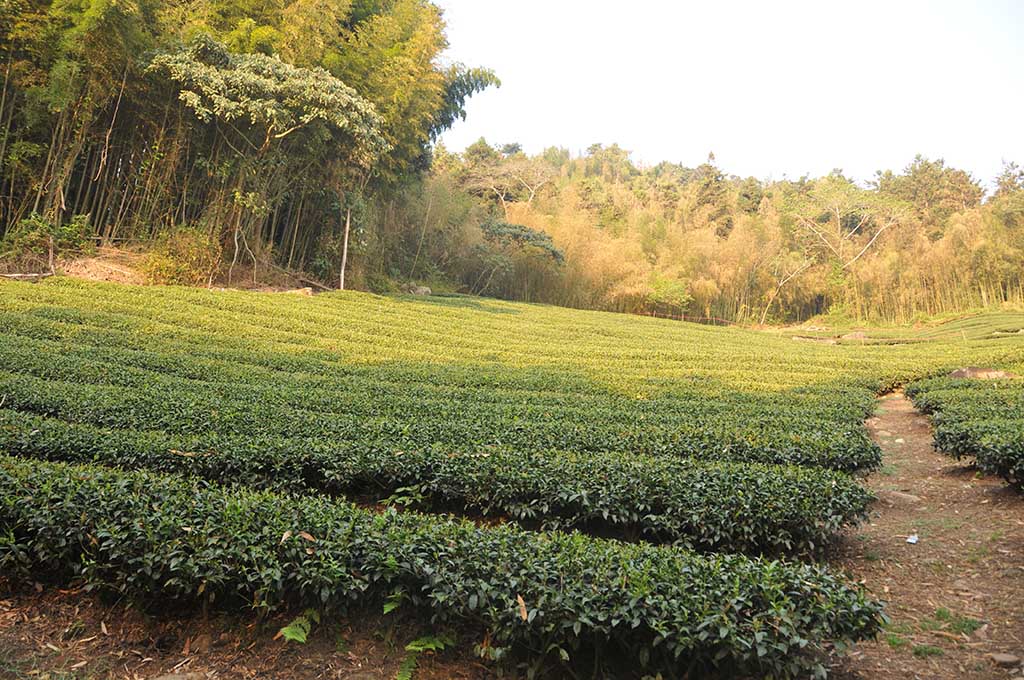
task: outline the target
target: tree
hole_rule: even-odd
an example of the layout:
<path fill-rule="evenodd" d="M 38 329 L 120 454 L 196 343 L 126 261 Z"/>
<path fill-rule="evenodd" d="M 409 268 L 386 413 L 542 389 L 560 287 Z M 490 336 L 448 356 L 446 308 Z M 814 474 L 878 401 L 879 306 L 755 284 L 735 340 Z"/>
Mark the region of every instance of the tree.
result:
<path fill-rule="evenodd" d="M 332 63 L 339 58 L 338 48 L 342 38 L 346 22 L 349 18 L 352 10 L 352 0 L 294 0 L 285 6 L 281 13 L 279 30 L 280 56 L 292 64 L 303 67 L 324 66 L 325 62 Z"/>
<path fill-rule="evenodd" d="M 815 259 L 804 252 L 794 251 L 786 253 L 780 253 L 775 262 L 775 272 L 776 284 L 770 292 L 769 296 L 761 315 L 759 323 L 764 326 L 772 306 L 785 286 L 791 281 L 810 269 L 815 263 Z"/>
<path fill-rule="evenodd" d="M 670 312 L 681 315 L 686 308 L 693 300 L 687 283 L 681 279 L 658 272 L 652 272 L 651 289 L 648 297 L 655 309 L 666 309 Z"/>
<path fill-rule="evenodd" d="M 758 212 L 761 202 L 764 197 L 764 191 L 762 185 L 756 178 L 748 177 L 740 182 L 737 192 L 737 208 L 744 213 L 751 214 Z"/>
<path fill-rule="evenodd" d="M 995 197 L 1003 197 L 1020 191 L 1024 191 L 1024 170 L 1014 162 L 1008 162 L 1004 161 L 1002 171 L 996 179 L 996 186 Z"/>
<path fill-rule="evenodd" d="M 996 190 L 989 205 L 997 218 L 997 224 L 1005 225 L 1011 233 L 1015 235 L 1024 247 L 1024 171 L 1015 162 L 1004 162 L 1003 170 L 996 179 Z M 1004 238 L 994 240 L 1008 240 Z"/>
<path fill-rule="evenodd" d="M 767 302 L 761 315 L 762 325 L 783 287 L 818 263 L 830 264 L 838 274 L 847 270 L 871 249 L 881 235 L 901 222 L 906 214 L 905 204 L 875 192 L 865 191 L 836 171 L 829 175 L 816 181 L 805 191 L 796 191 L 790 197 L 786 210 L 795 222 L 794 240 L 799 244 L 799 255 L 786 257 L 777 277 L 777 283 Z"/>
<path fill-rule="evenodd" d="M 184 50 L 156 56 L 148 70 L 167 79 L 178 91 L 180 102 L 200 121 L 216 129 L 215 143 L 223 141 L 234 153 L 229 206 L 226 213 L 215 205 L 211 223 L 226 218 L 232 229 L 234 249 L 232 268 L 238 260 L 240 241 L 256 265 L 256 257 L 248 243 L 247 230 L 265 217 L 275 196 L 282 195 L 294 176 L 285 166 L 318 165 L 332 176 L 340 196 L 344 194 L 346 184 L 364 181 L 377 158 L 389 148 L 380 131 L 382 121 L 372 105 L 321 68 L 303 69 L 261 54 L 235 55 L 209 37 L 199 36 Z M 347 258 L 347 237 L 351 214 L 346 216 L 346 248 L 342 256 L 343 264 Z"/>
<path fill-rule="evenodd" d="M 721 237 L 727 236 L 732 227 L 733 219 L 729 212 L 729 207 L 727 203 L 727 185 L 723 174 L 713 163 L 715 154 L 709 153 L 708 162 L 699 166 L 693 173 L 689 181 L 693 187 L 695 206 L 709 225 L 714 227 L 716 234 Z"/>
<path fill-rule="evenodd" d="M 600 144 L 593 144 L 588 148 L 585 160 L 586 176 L 600 177 L 612 183 L 618 183 L 627 180 L 637 174 L 637 170 L 631 161 L 629 152 L 615 144 L 605 147 Z"/>
<path fill-rule="evenodd" d="M 341 45 L 324 58 L 323 66 L 333 75 L 356 89 L 362 96 L 373 104 L 382 117 L 381 133 L 390 146 L 388 152 L 381 157 L 376 169 L 376 182 L 394 185 L 410 167 L 422 168 L 427 145 L 461 113 L 461 103 L 478 88 L 487 87 L 464 71 L 438 68 L 435 60 L 447 46 L 440 9 L 432 3 L 415 0 L 394 0 L 380 3 L 380 10 L 366 17 L 353 28 L 342 31 Z"/>
<path fill-rule="evenodd" d="M 531 205 L 539 191 L 552 182 L 557 173 L 541 158 L 528 158 L 520 153 L 505 155 L 489 146 L 485 140 L 481 139 L 466 149 L 464 156 L 466 163 L 461 181 L 465 188 L 478 196 L 496 199 L 501 208 L 505 219 L 509 219 L 509 204 L 518 201 L 524 201 L 527 205 Z"/>
<path fill-rule="evenodd" d="M 923 223 L 928 227 L 933 238 L 941 235 L 942 227 L 952 214 L 978 206 L 984 194 L 982 187 L 969 173 L 953 168 L 947 167 L 942 159 L 932 161 L 918 154 L 900 175 L 888 171 L 876 173 L 874 185 L 880 193 L 908 203 Z"/>
<path fill-rule="evenodd" d="M 445 87 L 442 105 L 438 110 L 430 127 L 430 138 L 435 141 L 442 132 L 450 128 L 456 120 L 465 120 L 466 116 L 465 105 L 468 98 L 491 87 L 500 87 L 501 81 L 492 70 L 483 68 L 469 68 L 461 64 L 452 64 L 445 73 Z"/>
<path fill-rule="evenodd" d="M 502 159 L 500 152 L 490 145 L 485 138 L 482 137 L 475 142 L 469 145 L 462 154 L 466 164 L 470 166 L 494 164 L 498 163 Z"/>
<path fill-rule="evenodd" d="M 822 258 L 834 260 L 841 268 L 846 269 L 863 256 L 883 232 L 896 225 L 903 212 L 903 204 L 859 188 L 846 178 L 835 173 L 816 181 L 808 192 L 794 195 L 788 209 L 802 231 L 809 252 L 817 252 Z"/>
<path fill-rule="evenodd" d="M 563 252 L 555 246 L 550 236 L 537 230 L 521 225 L 493 220 L 487 220 L 480 227 L 486 243 L 479 252 L 482 265 L 476 282 L 471 289 L 475 294 L 485 294 L 495 282 L 495 276 L 508 276 L 514 272 L 516 259 L 534 260 L 537 266 L 545 267 L 549 266 L 560 267 L 565 259 Z"/>
<path fill-rule="evenodd" d="M 500 146 L 500 154 L 506 158 L 522 154 L 523 152 L 521 144 L 517 143 L 507 143 Z"/>

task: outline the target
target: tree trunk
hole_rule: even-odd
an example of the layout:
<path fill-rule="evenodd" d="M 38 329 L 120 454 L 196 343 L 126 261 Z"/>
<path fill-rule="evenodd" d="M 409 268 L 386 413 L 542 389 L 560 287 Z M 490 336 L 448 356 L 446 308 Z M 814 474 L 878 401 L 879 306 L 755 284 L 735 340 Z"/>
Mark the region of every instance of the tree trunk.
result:
<path fill-rule="evenodd" d="M 11 69 L 13 62 L 13 43 L 9 48 L 7 64 L 2 92 L 0 95 L 0 123 L 6 119 L 3 132 L 0 136 L 0 165 L 6 156 L 6 150 L 13 114 L 15 97 L 12 95 L 11 115 L 4 116 L 7 111 L 8 88 L 10 80 Z"/>
<path fill-rule="evenodd" d="M 811 266 L 811 262 L 805 264 L 790 274 L 784 277 L 779 283 L 771 295 L 762 313 L 760 320 L 760 325 L 764 326 L 768 314 L 772 305 L 781 291 L 785 284 Z"/>
<path fill-rule="evenodd" d="M 287 268 L 290 270 L 292 269 L 295 252 L 295 248 L 302 214 L 303 202 L 306 194 L 302 193 L 299 198 L 291 238 L 291 242 L 287 264 Z M 291 206 L 289 206 L 289 218 L 291 215 Z"/>
<path fill-rule="evenodd" d="M 345 290 L 345 276 L 347 264 L 348 250 L 348 246 L 350 229 L 351 207 L 347 207 L 346 213 L 343 243 L 341 267 L 339 281 L 339 290 Z"/>
<path fill-rule="evenodd" d="M 431 211 L 433 195 L 429 195 L 426 210 L 419 240 L 410 273 L 410 278 L 414 278 L 426 232 Z"/>

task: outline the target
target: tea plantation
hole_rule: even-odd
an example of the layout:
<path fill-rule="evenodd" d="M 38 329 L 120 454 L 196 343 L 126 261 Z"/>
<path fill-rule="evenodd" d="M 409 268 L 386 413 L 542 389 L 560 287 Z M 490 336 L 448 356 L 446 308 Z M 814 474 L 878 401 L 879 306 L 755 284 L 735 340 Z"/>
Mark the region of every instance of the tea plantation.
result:
<path fill-rule="evenodd" d="M 1013 379 L 981 386 L 936 377 L 962 365 L 1024 366 L 1024 337 L 1005 333 L 952 334 L 898 344 L 824 345 L 767 333 L 463 297 L 395 298 L 345 292 L 316 297 L 53 281 L 0 284 L 0 568 L 7 575 L 81 583 L 130 597 L 137 602 L 289 611 L 311 606 L 331 616 L 354 606 L 400 602 L 434 624 L 468 626 L 487 642 L 481 652 L 504 663 L 588 668 L 629 657 L 643 674 L 672 676 L 695 669 L 785 677 L 822 669 L 823 653 L 875 635 L 883 624 L 882 605 L 822 562 L 839 533 L 866 517 L 872 497 L 856 476 L 880 465 L 880 452 L 862 427 L 879 393 L 909 382 L 918 405 L 935 412 L 941 446 L 1021 483 L 1023 386 Z"/>
<path fill-rule="evenodd" d="M 919 409 L 934 416 L 936 446 L 957 459 L 972 458 L 981 470 L 1001 476 L 1014 486 L 1024 489 L 1024 379 L 1016 378 L 986 381 L 941 377 L 914 382 L 906 391 Z"/>

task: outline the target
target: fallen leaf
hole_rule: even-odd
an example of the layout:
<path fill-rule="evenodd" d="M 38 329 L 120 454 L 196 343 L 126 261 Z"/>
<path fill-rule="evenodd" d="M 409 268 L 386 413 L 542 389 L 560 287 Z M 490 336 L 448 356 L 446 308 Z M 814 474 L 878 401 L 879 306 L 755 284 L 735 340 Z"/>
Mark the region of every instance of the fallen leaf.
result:
<path fill-rule="evenodd" d="M 525 602 L 521 595 L 517 594 L 516 598 L 518 604 L 520 617 L 524 621 L 528 621 L 528 614 Z"/>
<path fill-rule="evenodd" d="M 303 531 L 298 534 L 301 538 L 314 543 L 317 539 L 313 536 L 307 532 Z"/>

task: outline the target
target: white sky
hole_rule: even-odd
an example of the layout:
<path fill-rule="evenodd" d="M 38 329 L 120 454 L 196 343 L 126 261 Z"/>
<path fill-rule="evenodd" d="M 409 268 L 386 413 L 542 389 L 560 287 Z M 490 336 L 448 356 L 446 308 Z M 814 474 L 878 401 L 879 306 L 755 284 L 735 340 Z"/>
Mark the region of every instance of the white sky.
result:
<path fill-rule="evenodd" d="M 504 86 L 476 95 L 468 105 L 468 118 L 443 135 L 450 150 L 460 150 L 483 135 L 492 143 L 520 142 L 530 154 L 555 144 L 579 153 L 594 142 L 617 143 L 634 153 L 634 160 L 650 164 L 667 160 L 693 166 L 703 162 L 711 150 L 725 172 L 762 178 L 824 174 L 837 167 L 859 180 L 869 179 L 877 169 L 902 169 L 918 152 L 968 170 L 988 185 L 1006 158 L 1024 164 L 1024 0 L 954 1 L 869 0 L 767 1 L 719 0 L 688 1 L 524 0 L 438 0 L 448 22 L 449 60 L 495 69 Z"/>

